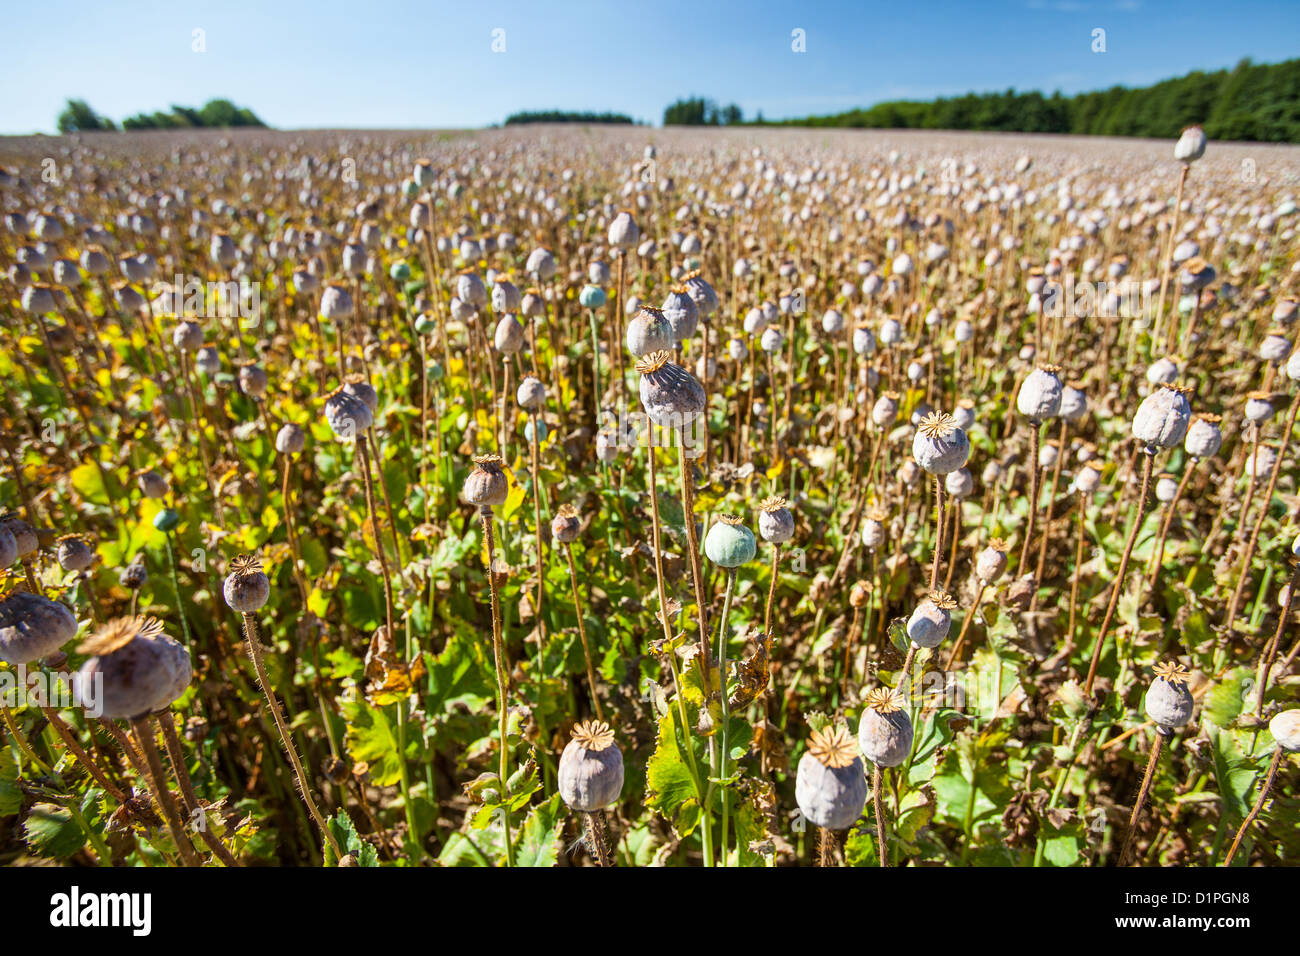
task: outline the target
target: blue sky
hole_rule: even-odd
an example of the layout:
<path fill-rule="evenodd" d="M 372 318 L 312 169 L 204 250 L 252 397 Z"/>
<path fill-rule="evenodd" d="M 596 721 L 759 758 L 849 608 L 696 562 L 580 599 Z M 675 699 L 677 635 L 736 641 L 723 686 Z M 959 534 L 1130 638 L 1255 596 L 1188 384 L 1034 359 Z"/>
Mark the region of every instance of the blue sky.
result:
<path fill-rule="evenodd" d="M 0 113 L 0 133 L 51 131 L 65 99 L 79 96 L 110 119 L 223 96 L 252 109 L 270 125 L 288 128 L 456 127 L 489 125 L 520 109 L 568 108 L 617 111 L 658 123 L 664 106 L 681 95 L 700 94 L 773 118 L 839 111 L 892 98 L 917 98 L 1008 88 L 1074 92 L 1118 84 L 1139 85 L 1198 68 L 1228 67 L 1245 55 L 1269 63 L 1300 54 L 1300 4 L 1293 0 L 914 0 L 843 2 L 772 2 L 520 0 L 516 2 L 360 0 L 183 2 L 43 0 L 10 4 L 3 17 L 8 38 Z M 806 53 L 792 52 L 792 30 L 804 30 Z M 1105 29 L 1106 53 L 1092 52 L 1095 28 Z M 504 30 L 504 52 L 493 53 L 494 30 Z M 194 52 L 194 30 L 202 30 L 205 52 Z"/>

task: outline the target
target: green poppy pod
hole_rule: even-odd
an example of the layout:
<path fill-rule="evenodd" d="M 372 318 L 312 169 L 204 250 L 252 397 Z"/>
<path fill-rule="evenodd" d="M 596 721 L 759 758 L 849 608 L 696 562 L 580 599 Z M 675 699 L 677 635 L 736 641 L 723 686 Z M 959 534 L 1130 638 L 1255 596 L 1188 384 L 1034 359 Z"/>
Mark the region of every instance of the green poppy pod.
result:
<path fill-rule="evenodd" d="M 591 284 L 586 284 L 579 293 L 579 302 L 584 308 L 593 309 L 603 308 L 606 304 L 607 300 L 607 294 L 601 287 Z"/>
<path fill-rule="evenodd" d="M 714 563 L 722 567 L 734 568 L 753 560 L 756 552 L 756 540 L 754 534 L 742 524 L 740 516 L 724 515 L 710 528 L 705 540 L 704 549 L 707 557 Z"/>

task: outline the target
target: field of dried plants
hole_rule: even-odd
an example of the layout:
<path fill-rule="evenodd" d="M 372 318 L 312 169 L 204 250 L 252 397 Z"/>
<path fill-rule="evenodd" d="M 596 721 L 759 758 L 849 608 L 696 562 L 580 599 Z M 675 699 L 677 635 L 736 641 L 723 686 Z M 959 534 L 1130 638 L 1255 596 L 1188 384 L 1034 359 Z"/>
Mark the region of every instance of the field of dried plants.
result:
<path fill-rule="evenodd" d="M 0 139 L 0 739 L 0 862 L 116 866 L 1236 866 L 1293 864 L 1300 856 L 1300 638 L 1291 593 L 1300 577 L 1300 354 L 1297 345 L 1299 148 L 1210 143 L 1193 127 L 1176 142 L 833 130 L 687 130 L 566 125 L 465 132 L 170 132 Z"/>

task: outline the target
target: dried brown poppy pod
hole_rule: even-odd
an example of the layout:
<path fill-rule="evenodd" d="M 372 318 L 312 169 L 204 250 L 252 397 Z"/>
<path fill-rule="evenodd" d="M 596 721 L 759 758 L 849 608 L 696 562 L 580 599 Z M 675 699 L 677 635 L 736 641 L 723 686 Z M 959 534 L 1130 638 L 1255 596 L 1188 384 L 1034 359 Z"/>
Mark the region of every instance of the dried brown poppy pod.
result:
<path fill-rule="evenodd" d="M 90 655 L 77 674 L 75 681 L 79 701 L 98 704 L 101 717 L 109 719 L 135 719 L 166 708 L 184 693 L 192 678 L 192 666 L 189 652 L 178 642 L 163 632 L 162 624 L 153 617 L 122 617 L 108 622 L 78 648 L 79 653 Z"/>
<path fill-rule="evenodd" d="M 344 392 L 362 401 L 370 411 L 372 416 L 378 413 L 379 401 L 377 390 L 362 377 L 358 376 L 349 377 L 342 388 Z"/>
<path fill-rule="evenodd" d="M 671 349 L 676 341 L 673 328 L 664 312 L 643 305 L 638 312 L 628 323 L 625 338 L 626 346 L 631 354 L 638 358 L 660 351 Z"/>
<path fill-rule="evenodd" d="M 18 547 L 15 537 L 9 529 L 0 524 L 0 570 L 6 569 L 18 561 Z"/>
<path fill-rule="evenodd" d="M 238 379 L 241 391 L 253 399 L 260 399 L 265 395 L 268 385 L 268 377 L 266 371 L 254 364 L 245 364 L 239 368 Z"/>
<path fill-rule="evenodd" d="M 952 416 L 944 412 L 934 412 L 924 418 L 919 425 L 913 441 L 913 456 L 918 464 L 928 472 L 935 475 L 946 475 L 964 466 L 970 454 L 969 439 L 964 431 L 958 428 Z"/>
<path fill-rule="evenodd" d="M 1195 458 L 1207 458 L 1216 455 L 1222 445 L 1221 416 L 1205 413 L 1196 415 L 1189 426 L 1184 439 L 1184 447 L 1188 454 Z"/>
<path fill-rule="evenodd" d="M 482 509 L 490 508 L 504 504 L 508 493 L 508 483 L 502 467 L 503 461 L 499 456 L 493 455 L 473 456 L 474 467 L 464 481 L 462 488 L 462 496 L 465 501 Z"/>
<path fill-rule="evenodd" d="M 561 543 L 570 543 L 578 538 L 581 526 L 581 522 L 577 510 L 570 504 L 566 503 L 559 506 L 551 523 L 551 530 L 554 540 Z"/>
<path fill-rule="evenodd" d="M 1002 539 L 991 539 L 986 547 L 977 555 L 975 565 L 976 576 L 982 584 L 989 585 L 1000 579 L 1007 567 L 1008 544 Z"/>
<path fill-rule="evenodd" d="M 859 609 L 866 607 L 870 600 L 871 586 L 869 582 L 863 581 L 859 581 L 854 583 L 850 589 L 849 598 L 849 604 L 852 608 Z"/>
<path fill-rule="evenodd" d="M 867 510 L 862 530 L 862 542 L 865 547 L 871 550 L 877 549 L 885 542 L 886 534 L 885 522 L 888 518 L 888 512 L 880 506 L 873 506 Z"/>
<path fill-rule="evenodd" d="M 234 610 L 241 613 L 251 613 L 261 608 L 269 600 L 270 588 L 269 579 L 262 569 L 260 561 L 254 555 L 239 555 L 232 561 L 230 574 L 224 579 L 223 594 L 226 603 Z"/>
<path fill-rule="evenodd" d="M 531 375 L 524 378 L 518 387 L 516 396 L 518 404 L 524 409 L 534 412 L 540 409 L 545 405 L 546 397 L 546 390 L 544 384 L 537 378 Z"/>
<path fill-rule="evenodd" d="M 15 514 L 10 513 L 0 516 L 0 527 L 8 531 L 13 537 L 18 559 L 22 558 L 36 551 L 39 547 L 39 538 L 33 526 Z"/>
<path fill-rule="evenodd" d="M 1188 165 L 1202 157 L 1206 151 L 1207 137 L 1200 125 L 1193 125 L 1184 129 L 1174 147 L 1174 154 L 1176 159 Z"/>
<path fill-rule="evenodd" d="M 580 723 L 572 729 L 572 738 L 561 754 L 558 772 L 558 788 L 564 802 L 572 809 L 585 812 L 598 811 L 615 803 L 621 794 L 624 780 L 624 769 L 621 751 L 615 743 L 613 731 L 602 721 L 589 720 Z"/>
<path fill-rule="evenodd" d="M 701 320 L 707 322 L 719 306 L 719 300 L 715 290 L 702 276 L 699 271 L 695 270 L 684 275 L 682 283 L 688 295 L 696 305 Z"/>
<path fill-rule="evenodd" d="M 860 721 L 858 741 L 862 754 L 875 765 L 882 768 L 898 766 L 906 760 L 911 751 L 914 731 L 910 718 L 905 708 L 903 695 L 889 688 L 879 687 L 869 692 L 864 700 L 865 708 Z"/>
<path fill-rule="evenodd" d="M 336 283 L 328 283 L 322 293 L 319 308 L 320 315 L 326 319 L 335 320 L 350 318 L 353 314 L 354 308 L 352 297 L 346 286 Z"/>
<path fill-rule="evenodd" d="M 646 356 L 635 367 L 640 376 L 640 397 L 647 415 L 654 424 L 674 429 L 683 428 L 705 411 L 705 395 L 702 385 L 687 371 L 670 360 L 670 352 L 663 350 Z"/>
<path fill-rule="evenodd" d="M 828 726 L 812 733 L 808 748 L 799 763 L 796 778 L 796 799 L 802 815 L 816 826 L 832 830 L 848 829 L 862 814 L 867 796 L 867 786 L 864 768 L 853 738 L 844 727 Z"/>
<path fill-rule="evenodd" d="M 77 621 L 65 605 L 30 592 L 11 590 L 0 594 L 0 659 L 12 665 L 26 664 L 56 652 L 77 633 Z"/>
<path fill-rule="evenodd" d="M 759 506 L 760 510 L 758 524 L 760 534 L 765 541 L 776 544 L 784 543 L 793 537 L 795 526 L 793 515 L 788 508 L 786 499 L 776 496 L 763 499 Z"/>
<path fill-rule="evenodd" d="M 922 600 L 907 621 L 906 632 L 913 645 L 920 648 L 934 648 L 945 639 L 951 627 L 951 611 L 957 607 L 956 601 L 945 591 L 935 590 Z"/>
<path fill-rule="evenodd" d="M 347 386 L 341 386 L 326 397 L 324 404 L 324 415 L 328 424 L 337 437 L 344 440 L 354 439 L 363 434 L 373 423 L 373 414 L 367 404 L 356 395 L 346 390 Z"/>
<path fill-rule="evenodd" d="M 1143 401 L 1134 417 L 1131 433 L 1146 445 L 1149 451 L 1172 447 L 1182 441 L 1189 426 L 1191 414 L 1188 398 L 1190 390 L 1164 383 Z"/>
<path fill-rule="evenodd" d="M 661 307 L 661 311 L 669 322 L 675 341 L 681 342 L 692 337 L 697 329 L 699 320 L 699 310 L 694 301 L 683 286 L 674 286 L 667 295 Z"/>
<path fill-rule="evenodd" d="M 490 295 L 492 311 L 500 314 L 520 312 L 522 304 L 522 296 L 519 288 L 503 276 L 497 276 L 493 283 Z"/>
<path fill-rule="evenodd" d="M 1168 734 L 1190 721 L 1194 708 L 1194 699 L 1187 685 L 1189 672 L 1175 661 L 1159 664 L 1154 668 L 1155 678 L 1147 692 L 1144 703 L 1147 714 L 1159 727 L 1162 732 Z"/>
<path fill-rule="evenodd" d="M 608 230 L 607 237 L 610 245 L 618 249 L 631 249 L 638 244 L 640 237 L 639 229 L 630 211 L 622 210 L 611 220 Z"/>
<path fill-rule="evenodd" d="M 1288 752 L 1295 752 L 1300 751 L 1300 709 L 1293 709 L 1280 712 L 1271 719 L 1269 726 L 1270 731 L 1278 745 Z"/>
<path fill-rule="evenodd" d="M 506 314 L 499 320 L 494 333 L 494 347 L 500 352 L 506 354 L 517 353 L 524 345 L 525 332 L 524 328 L 512 314 Z"/>
<path fill-rule="evenodd" d="M 301 426 L 294 423 L 286 423 L 279 431 L 276 436 L 275 445 L 277 451 L 282 454 L 298 454 L 302 452 L 305 446 L 305 433 Z"/>
<path fill-rule="evenodd" d="M 93 564 L 95 555 L 93 550 L 84 538 L 78 535 L 67 535 L 58 539 L 56 553 L 58 562 L 65 571 L 82 571 L 88 568 Z"/>
<path fill-rule="evenodd" d="M 1060 410 L 1063 396 L 1064 386 L 1059 376 L 1060 366 L 1045 365 L 1035 369 L 1027 376 L 1020 388 L 1017 399 L 1017 408 L 1032 424 L 1038 424 L 1057 415 Z"/>

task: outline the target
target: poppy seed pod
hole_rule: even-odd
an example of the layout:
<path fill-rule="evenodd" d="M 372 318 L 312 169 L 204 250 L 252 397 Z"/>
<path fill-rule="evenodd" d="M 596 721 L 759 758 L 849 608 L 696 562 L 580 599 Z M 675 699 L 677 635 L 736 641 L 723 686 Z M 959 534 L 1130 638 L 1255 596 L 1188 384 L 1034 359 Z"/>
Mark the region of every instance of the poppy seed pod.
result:
<path fill-rule="evenodd" d="M 974 330 L 971 322 L 965 319 L 960 319 L 954 324 L 953 335 L 954 340 L 959 343 L 964 343 L 973 339 L 974 334 Z"/>
<path fill-rule="evenodd" d="M 1026 378 L 1022 384 L 1017 397 L 1017 409 L 1034 424 L 1038 424 L 1057 415 L 1061 407 L 1064 386 L 1058 375 L 1060 368 L 1056 366 L 1042 366 L 1033 370 Z"/>
<path fill-rule="evenodd" d="M 39 546 L 39 538 L 33 526 L 26 521 L 11 513 L 0 517 L 0 526 L 10 532 L 14 539 L 19 559 L 36 551 Z"/>
<path fill-rule="evenodd" d="M 77 535 L 67 535 L 58 539 L 56 553 L 59 565 L 66 571 L 83 571 L 93 564 L 95 555 L 93 550 L 83 537 Z"/>
<path fill-rule="evenodd" d="M 1300 709 L 1293 709 L 1280 712 L 1270 720 L 1269 729 L 1277 744 L 1288 752 L 1295 752 L 1300 751 Z"/>
<path fill-rule="evenodd" d="M 334 283 L 326 284 L 321 296 L 319 311 L 321 316 L 330 320 L 337 320 L 350 318 L 353 314 L 354 308 L 351 294 L 345 286 Z"/>
<path fill-rule="evenodd" d="M 1190 390 L 1166 384 L 1158 388 L 1144 399 L 1134 417 L 1131 434 L 1146 445 L 1148 449 L 1171 448 L 1182 441 L 1189 426 L 1191 413 L 1188 397 Z"/>
<path fill-rule="evenodd" d="M 111 260 L 102 248 L 96 246 L 92 246 L 83 250 L 79 260 L 81 268 L 87 273 L 93 275 L 105 275 L 111 270 Z"/>
<path fill-rule="evenodd" d="M 618 438 L 612 431 L 603 429 L 597 433 L 595 446 L 597 459 L 601 462 L 608 464 L 618 459 L 619 449 Z"/>
<path fill-rule="evenodd" d="M 468 270 L 460 272 L 457 278 L 456 295 L 462 301 L 477 310 L 488 304 L 488 296 L 486 287 L 481 277 L 475 272 Z"/>
<path fill-rule="evenodd" d="M 302 452 L 305 446 L 305 433 L 301 426 L 294 423 L 286 423 L 277 433 L 275 444 L 277 452 L 284 454 L 298 454 Z"/>
<path fill-rule="evenodd" d="M 167 480 L 156 472 L 151 470 L 141 471 L 137 476 L 137 485 L 143 494 L 148 498 L 159 499 L 165 497 L 169 490 L 169 486 Z"/>
<path fill-rule="evenodd" d="M 1095 491 L 1100 484 L 1101 472 L 1090 463 L 1080 469 L 1074 480 L 1074 485 L 1079 492 L 1087 494 Z"/>
<path fill-rule="evenodd" d="M 71 611 L 63 604 L 30 592 L 12 590 L 0 594 L 0 660 L 15 666 L 32 662 L 55 652 L 76 634 L 77 622 Z"/>
<path fill-rule="evenodd" d="M 828 309 L 824 314 L 821 321 L 822 328 L 824 332 L 830 335 L 834 335 L 843 331 L 844 327 L 844 318 L 842 313 L 835 309 Z"/>
<path fill-rule="evenodd" d="M 1253 454 L 1248 457 L 1244 465 L 1244 470 L 1247 475 L 1257 479 L 1270 474 L 1276 462 L 1277 454 L 1274 449 L 1266 445 L 1260 445 L 1255 449 Z"/>
<path fill-rule="evenodd" d="M 1271 401 L 1272 395 L 1267 392 L 1252 392 L 1248 394 L 1244 409 L 1246 420 L 1257 423 L 1265 421 L 1273 415 L 1275 411 Z"/>
<path fill-rule="evenodd" d="M 516 396 L 518 404 L 523 408 L 534 412 L 543 407 L 546 400 L 546 390 L 544 384 L 537 378 L 531 375 L 524 378 L 518 387 Z"/>
<path fill-rule="evenodd" d="M 1207 137 L 1200 125 L 1193 125 L 1184 129 L 1174 147 L 1174 155 L 1176 159 L 1188 165 L 1203 157 L 1207 143 Z"/>
<path fill-rule="evenodd" d="M 614 741 L 614 735 L 607 723 L 590 720 L 577 724 L 570 733 L 572 738 L 563 751 L 559 763 L 557 782 L 562 799 L 571 809 L 586 812 L 598 811 L 615 803 L 621 794 L 624 780 L 624 769 L 621 751 Z"/>
<path fill-rule="evenodd" d="M 674 286 L 665 298 L 661 310 L 671 326 L 675 341 L 681 342 L 692 337 L 697 329 L 699 320 L 699 311 L 695 302 L 683 286 Z"/>
<path fill-rule="evenodd" d="M 1166 384 L 1171 383 L 1177 378 L 1179 371 L 1177 364 L 1167 357 L 1163 357 L 1150 365 L 1146 374 L 1147 380 L 1152 384 Z"/>
<path fill-rule="evenodd" d="M 898 320 L 891 317 L 884 320 L 881 324 L 879 334 L 879 339 L 880 343 L 886 346 L 892 346 L 898 344 L 902 339 L 902 327 Z"/>
<path fill-rule="evenodd" d="M 713 563 L 726 568 L 735 568 L 752 560 L 756 552 L 756 541 L 752 532 L 742 524 L 742 520 L 739 516 L 723 515 L 709 530 L 704 543 L 705 554 Z"/>
<path fill-rule="evenodd" d="M 622 210 L 611 221 L 608 229 L 607 236 L 610 245 L 619 249 L 630 249 L 636 246 L 640 240 L 640 231 L 630 211 Z"/>
<path fill-rule="evenodd" d="M 395 262 L 390 266 L 389 273 L 391 279 L 395 282 L 400 283 L 404 283 L 410 280 L 412 274 L 409 264 L 404 261 L 400 260 Z"/>
<path fill-rule="evenodd" d="M 503 460 L 494 454 L 473 457 L 474 467 L 467 476 L 462 487 L 462 497 L 468 503 L 484 509 L 505 504 L 508 492 L 508 483 L 502 467 Z"/>
<path fill-rule="evenodd" d="M 101 716 L 108 719 L 134 719 L 165 709 L 185 692 L 193 676 L 190 654 L 185 647 L 163 632 L 163 625 L 156 618 L 139 616 L 115 619 L 107 623 L 77 649 L 81 653 L 90 655 L 76 675 L 75 682 L 81 700 L 98 700 L 102 710 Z M 96 694 L 97 686 L 102 686 L 102 693 Z"/>
<path fill-rule="evenodd" d="M 913 456 L 917 463 L 930 474 L 945 475 L 964 466 L 969 457 L 970 447 L 969 439 L 965 432 L 958 427 L 950 414 L 943 412 L 934 412 L 924 418 L 918 427 L 913 442 Z"/>
<path fill-rule="evenodd" d="M 866 513 L 861 535 L 863 545 L 870 550 L 874 550 L 880 547 L 885 541 L 885 522 L 889 515 L 884 509 L 877 506 L 870 509 Z"/>
<path fill-rule="evenodd" d="M 701 320 L 707 321 L 718 308 L 719 304 L 718 296 L 712 286 L 702 277 L 698 271 L 691 271 L 683 279 L 683 284 L 689 297 L 694 301 Z"/>
<path fill-rule="evenodd" d="M 969 399 L 959 399 L 953 412 L 952 415 L 957 427 L 964 431 L 968 431 L 975 424 L 974 403 Z"/>
<path fill-rule="evenodd" d="M 557 265 L 553 255 L 547 248 L 539 247 L 532 251 L 526 259 L 525 270 L 535 281 L 542 282 L 548 281 L 556 275 Z"/>
<path fill-rule="evenodd" d="M 343 440 L 354 439 L 370 428 L 373 423 L 373 414 L 365 402 L 342 386 L 329 394 L 324 401 L 324 414 L 327 422 L 337 437 Z"/>
<path fill-rule="evenodd" d="M 1222 445 L 1222 435 L 1219 416 L 1208 414 L 1197 414 L 1189 426 L 1184 441 L 1184 447 L 1188 454 L 1196 458 L 1205 458 L 1215 456 Z"/>
<path fill-rule="evenodd" d="M 899 395 L 893 392 L 883 392 L 874 404 L 871 413 L 871 418 L 874 424 L 881 428 L 887 427 L 895 421 L 899 412 Z"/>
<path fill-rule="evenodd" d="M 1077 422 L 1086 415 L 1088 408 L 1087 395 L 1081 389 L 1066 384 L 1062 392 L 1060 407 L 1057 414 L 1061 418 L 1068 422 Z"/>
<path fill-rule="evenodd" d="M 1178 486 L 1178 482 L 1174 476 L 1167 474 L 1161 474 L 1156 481 L 1155 494 L 1157 500 L 1162 503 L 1167 504 L 1173 500 L 1177 491 Z"/>
<path fill-rule="evenodd" d="M 119 573 L 119 582 L 125 587 L 135 591 L 141 588 L 148 579 L 148 572 L 141 556 L 138 556 Z"/>
<path fill-rule="evenodd" d="M 673 327 L 662 310 L 643 306 L 629 322 L 626 331 L 626 345 L 630 353 L 637 358 L 656 352 L 671 349 L 675 342 Z"/>
<path fill-rule="evenodd" d="M 503 277 L 497 277 L 492 286 L 491 295 L 491 306 L 493 311 L 497 313 L 514 313 L 519 312 L 522 306 L 522 296 L 518 288 L 511 282 Z"/>
<path fill-rule="evenodd" d="M 670 353 L 666 350 L 646 355 L 635 367 L 640 376 L 639 392 L 642 404 L 651 421 L 664 427 L 681 428 L 703 413 L 705 406 L 705 394 L 702 386 L 690 373 L 670 360 Z"/>
<path fill-rule="evenodd" d="M 877 767 L 886 768 L 901 765 L 911 753 L 914 731 L 902 694 L 885 687 L 878 687 L 869 692 L 864 701 L 865 707 L 859 724 L 858 743 L 862 754 Z"/>
<path fill-rule="evenodd" d="M 266 604 L 270 594 L 270 582 L 263 570 L 260 561 L 253 555 L 239 555 L 231 563 L 231 570 L 224 580 L 223 595 L 226 602 L 233 610 L 242 613 L 254 612 Z"/>
<path fill-rule="evenodd" d="M 976 575 L 982 584 L 988 585 L 997 581 L 1006 572 L 1008 547 L 1003 539 L 992 539 L 985 548 L 977 554 L 975 564 Z"/>
<path fill-rule="evenodd" d="M 20 298 L 23 309 L 30 315 L 43 315 L 54 312 L 57 308 L 53 289 L 43 284 L 34 284 L 23 289 Z"/>
<path fill-rule="evenodd" d="M 494 334 L 494 346 L 500 353 L 511 354 L 518 352 L 523 346 L 525 337 L 524 328 L 513 315 L 505 314 L 498 322 Z"/>
<path fill-rule="evenodd" d="M 197 323 L 190 321 L 180 321 L 173 331 L 172 340 L 175 347 L 187 353 L 195 353 L 202 347 L 204 336 L 201 328 Z"/>
<path fill-rule="evenodd" d="M 920 648 L 933 648 L 942 642 L 948 634 L 951 626 L 951 610 L 957 606 L 956 601 L 947 593 L 941 590 L 936 590 L 920 603 L 909 618 L 906 625 L 906 632 L 913 645 Z"/>
<path fill-rule="evenodd" d="M 852 345 L 855 354 L 862 356 L 873 354 L 877 346 L 875 335 L 867 325 L 859 325 L 853 330 Z"/>
<path fill-rule="evenodd" d="M 760 535 L 764 540 L 774 544 L 781 544 L 791 539 L 795 529 L 795 522 L 784 498 L 773 496 L 764 499 L 760 504 L 758 523 Z"/>
<path fill-rule="evenodd" d="M 6 569 L 13 565 L 18 559 L 18 547 L 15 537 L 8 528 L 0 526 L 0 570 Z"/>
<path fill-rule="evenodd" d="M 559 506 L 551 523 L 552 538 L 561 543 L 570 543 L 578 538 L 581 522 L 577 511 L 570 503 Z"/>
<path fill-rule="evenodd" d="M 1267 333 L 1260 346 L 1259 352 L 1260 358 L 1266 361 L 1278 363 L 1287 358 L 1291 350 L 1290 343 L 1282 329 L 1272 329 Z"/>
<path fill-rule="evenodd" d="M 760 346 L 763 351 L 771 355 L 779 352 L 783 346 L 784 342 L 784 337 L 780 330 L 773 326 L 770 326 L 763 331 L 760 340 Z"/>
<path fill-rule="evenodd" d="M 268 385 L 268 378 L 266 372 L 257 365 L 248 364 L 243 366 L 239 369 L 238 380 L 242 392 L 252 398 L 259 399 L 264 396 Z"/>
<path fill-rule="evenodd" d="M 228 268 L 236 262 L 238 255 L 238 249 L 232 237 L 224 232 L 214 232 L 210 241 L 210 257 L 213 262 L 224 267 Z"/>
<path fill-rule="evenodd" d="M 608 296 L 604 289 L 598 285 L 586 284 L 579 293 L 579 302 L 584 308 L 593 309 L 603 308 L 608 303 Z"/>
<path fill-rule="evenodd" d="M 1194 699 L 1186 684 L 1190 673 L 1178 663 L 1168 662 L 1156 665 L 1154 669 L 1155 677 L 1146 694 L 1144 704 L 1147 715 L 1166 733 L 1185 725 L 1191 718 L 1194 707 Z"/>
<path fill-rule="evenodd" d="M 831 830 L 846 830 L 861 816 L 867 799 L 867 783 L 863 765 L 852 737 L 844 727 L 828 726 L 813 732 L 810 738 L 808 749 L 801 758 L 796 773 L 796 801 L 803 816 L 816 826 Z"/>
<path fill-rule="evenodd" d="M 973 478 L 968 469 L 964 468 L 948 473 L 945 479 L 945 487 L 948 493 L 957 499 L 963 499 L 969 496 L 974 488 Z"/>

